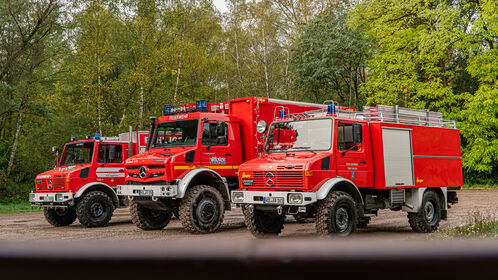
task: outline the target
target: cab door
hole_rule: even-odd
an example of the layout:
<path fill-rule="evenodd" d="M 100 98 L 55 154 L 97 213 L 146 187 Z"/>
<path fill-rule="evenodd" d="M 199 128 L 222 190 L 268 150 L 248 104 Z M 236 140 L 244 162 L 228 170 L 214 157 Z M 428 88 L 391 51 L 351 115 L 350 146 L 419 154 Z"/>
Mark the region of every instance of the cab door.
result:
<path fill-rule="evenodd" d="M 97 162 L 96 173 L 97 181 L 102 182 L 110 186 L 113 186 L 121 184 L 125 184 L 125 180 L 123 157 L 124 144 L 118 143 L 115 144 L 111 143 L 99 143 L 97 157 Z"/>
<path fill-rule="evenodd" d="M 232 149 L 230 141 L 228 141 L 229 137 L 226 123 L 222 121 L 204 121 L 202 128 L 201 157 L 201 166 L 212 169 L 222 176 L 227 177 L 234 177 L 236 170 L 232 168 L 233 162 Z"/>
<path fill-rule="evenodd" d="M 340 120 L 336 122 L 336 130 L 335 152 L 337 171 L 337 175 L 350 180 L 358 187 L 365 187 L 372 186 L 373 180 L 371 172 L 368 170 L 373 166 L 367 151 L 366 140 L 363 136 L 368 129 L 368 125 L 364 123 Z"/>

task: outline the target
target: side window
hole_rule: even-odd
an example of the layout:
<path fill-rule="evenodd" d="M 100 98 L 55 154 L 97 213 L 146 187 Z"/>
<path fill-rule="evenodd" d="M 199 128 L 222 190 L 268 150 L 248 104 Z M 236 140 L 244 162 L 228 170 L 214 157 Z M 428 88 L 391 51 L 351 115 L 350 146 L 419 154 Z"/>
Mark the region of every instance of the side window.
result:
<path fill-rule="evenodd" d="M 203 131 L 202 144 L 210 146 L 221 145 L 228 145 L 228 140 L 227 134 L 228 130 L 225 122 L 216 122 L 218 123 L 210 122 L 205 122 L 203 125 Z"/>
<path fill-rule="evenodd" d="M 355 144 L 353 140 L 353 123 L 346 123 L 340 122 L 338 123 L 337 134 L 337 149 L 339 150 L 360 151 L 361 151 L 361 144 Z"/>
<path fill-rule="evenodd" d="M 99 145 L 99 146 L 97 158 L 97 162 L 100 163 L 121 163 L 122 161 L 122 145 L 102 144 Z"/>

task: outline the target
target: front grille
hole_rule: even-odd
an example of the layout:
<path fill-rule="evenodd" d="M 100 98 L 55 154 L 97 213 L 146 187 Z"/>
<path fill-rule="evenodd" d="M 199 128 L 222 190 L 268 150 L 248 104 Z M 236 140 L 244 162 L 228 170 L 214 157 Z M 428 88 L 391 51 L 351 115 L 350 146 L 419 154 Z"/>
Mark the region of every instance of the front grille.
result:
<path fill-rule="evenodd" d="M 165 167 L 165 165 L 144 165 L 142 166 L 146 166 L 149 169 L 164 169 Z M 139 166 L 127 166 L 126 169 L 131 170 L 135 170 L 140 169 L 140 168 L 142 165 Z"/>
<path fill-rule="evenodd" d="M 36 187 L 38 191 L 55 190 L 60 190 L 64 189 L 65 185 L 65 178 L 57 178 L 55 179 L 51 179 L 40 180 L 41 182 L 42 183 L 36 186 Z M 49 180 L 51 181 L 51 184 L 48 183 Z"/>
<path fill-rule="evenodd" d="M 126 169 L 138 169 L 141 167 L 139 166 L 127 166 Z"/>
<path fill-rule="evenodd" d="M 277 170 L 302 170 L 304 167 L 304 165 L 278 165 L 277 168 Z"/>
<path fill-rule="evenodd" d="M 257 171 L 253 173 L 254 183 L 254 187 L 285 187 L 302 188 L 304 184 L 304 171 Z M 265 175 L 270 172 L 274 175 L 275 181 L 274 185 L 269 186 L 265 183 L 266 179 L 265 180 Z"/>

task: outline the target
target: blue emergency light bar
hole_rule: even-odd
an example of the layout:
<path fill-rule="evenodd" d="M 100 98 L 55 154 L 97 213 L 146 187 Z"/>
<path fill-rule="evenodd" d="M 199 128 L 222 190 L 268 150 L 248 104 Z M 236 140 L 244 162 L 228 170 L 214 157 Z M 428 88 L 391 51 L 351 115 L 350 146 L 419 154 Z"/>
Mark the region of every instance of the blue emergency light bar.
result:
<path fill-rule="evenodd" d="M 283 109 L 279 111 L 279 118 L 281 119 L 285 119 L 286 117 L 286 111 L 287 110 Z"/>
<path fill-rule="evenodd" d="M 72 136 L 71 138 L 70 136 L 70 142 L 75 142 L 76 141 L 76 137 Z"/>
<path fill-rule="evenodd" d="M 207 100 L 197 100 L 196 102 L 197 106 L 197 110 L 200 111 L 208 111 L 207 104 Z"/>
<path fill-rule="evenodd" d="M 209 112 L 208 107 L 207 100 L 197 100 L 195 104 L 188 104 L 174 105 L 166 104 L 165 107 L 164 111 L 164 115 L 169 115 L 181 113 L 194 112 Z"/>
<path fill-rule="evenodd" d="M 95 133 L 94 135 L 94 139 L 96 140 L 100 140 L 100 138 L 101 138 L 99 133 Z"/>
<path fill-rule="evenodd" d="M 329 104 L 327 107 L 327 114 L 335 114 L 336 112 L 336 108 L 334 104 Z"/>

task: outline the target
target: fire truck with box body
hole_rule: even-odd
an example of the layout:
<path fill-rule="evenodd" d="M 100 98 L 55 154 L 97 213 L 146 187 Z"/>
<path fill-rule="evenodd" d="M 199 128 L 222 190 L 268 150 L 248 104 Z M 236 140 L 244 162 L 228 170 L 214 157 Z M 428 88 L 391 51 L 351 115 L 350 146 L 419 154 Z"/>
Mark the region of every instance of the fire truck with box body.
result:
<path fill-rule="evenodd" d="M 37 175 L 35 179 L 35 191 L 31 193 L 29 199 L 33 206 L 44 207 L 44 214 L 48 222 L 55 226 L 66 226 L 72 224 L 77 217 L 85 227 L 101 227 L 107 225 L 112 216 L 114 209 L 124 205 L 124 201 L 119 199 L 115 191 L 116 185 L 125 183 L 124 172 L 124 160 L 133 155 L 145 151 L 147 138 L 147 131 L 133 133 L 130 128 L 130 132 L 121 134 L 117 137 L 101 137 L 97 134 L 93 137 L 87 136 L 85 140 L 77 140 L 74 136 L 65 145 L 60 156 L 57 147 L 52 148 L 57 155 L 56 168 Z"/>
<path fill-rule="evenodd" d="M 127 197 L 130 201 L 130 211 L 133 222 L 140 228 L 145 230 L 162 229 L 168 224 L 173 213 L 177 213 L 184 228 L 194 233 L 206 233 L 216 231 L 222 223 L 224 211 L 231 209 L 230 191 L 237 188 L 237 174 L 240 164 L 257 156 L 262 147 L 264 134 L 268 125 L 274 118 L 276 113 L 282 109 L 295 113 L 325 108 L 325 105 L 265 98 L 249 97 L 230 100 L 225 103 L 209 103 L 202 99 L 193 104 L 175 106 L 166 105 L 165 116 L 151 119 L 150 140 L 146 152 L 130 158 L 126 162 L 126 185 L 118 186 L 117 191 L 120 196 Z"/>
<path fill-rule="evenodd" d="M 291 214 L 315 220 L 317 233 L 325 235 L 329 234 L 348 235 L 358 227 L 365 227 L 372 216 L 376 216 L 379 209 L 402 210 L 408 212 L 409 223 L 415 232 L 431 232 L 437 229 L 441 219 L 446 219 L 449 203 L 457 202 L 456 190 L 463 185 L 459 130 L 456 129 L 456 122 L 443 120 L 441 113 L 388 106 L 365 107 L 363 112 L 336 110 L 336 106 L 332 104 L 326 109 L 299 115 L 286 115 L 284 111 L 269 129 L 264 155 L 242 164 L 239 170 L 239 191 L 232 191 L 232 203 L 242 206 L 247 226 L 254 236 L 275 235 L 283 230 L 285 214 Z"/>

